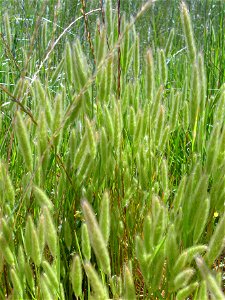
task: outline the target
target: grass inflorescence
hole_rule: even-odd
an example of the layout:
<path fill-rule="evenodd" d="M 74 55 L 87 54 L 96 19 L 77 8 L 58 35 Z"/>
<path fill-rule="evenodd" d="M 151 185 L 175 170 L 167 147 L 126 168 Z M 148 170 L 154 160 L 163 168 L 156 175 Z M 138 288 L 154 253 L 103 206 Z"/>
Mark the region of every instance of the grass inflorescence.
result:
<path fill-rule="evenodd" d="M 43 1 L 43 6 L 25 7 L 20 17 L 14 15 L 13 7 L 3 14 L 0 33 L 1 65 L 0 79 L 1 99 L 0 140 L 0 299 L 212 299 L 224 299 L 224 273 L 225 213 L 224 209 L 225 185 L 225 107 L 224 72 L 217 72 L 225 58 L 222 50 L 224 5 L 217 4 L 219 27 L 212 14 L 216 9 L 209 0 L 204 5 L 199 3 L 204 26 L 202 35 L 195 13 L 198 1 L 194 4 L 188 2 L 172 1 L 166 21 L 163 26 L 157 18 L 162 15 L 166 6 L 158 1 L 148 0 L 129 20 L 129 14 L 122 14 L 137 8 L 133 0 L 130 6 L 115 7 L 115 1 L 94 1 L 64 1 L 53 1 Z M 147 39 L 139 29 L 143 18 L 145 23 L 150 15 L 149 27 L 142 23 Z M 65 16 L 70 17 L 74 11 L 73 19 L 67 25 Z M 29 35 L 30 43 L 25 42 Z"/>

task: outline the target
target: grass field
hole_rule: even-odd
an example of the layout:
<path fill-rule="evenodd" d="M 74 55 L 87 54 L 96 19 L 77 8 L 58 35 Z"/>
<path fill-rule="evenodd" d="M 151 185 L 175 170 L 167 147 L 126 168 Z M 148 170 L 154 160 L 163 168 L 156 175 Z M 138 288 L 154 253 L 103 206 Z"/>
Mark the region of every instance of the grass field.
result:
<path fill-rule="evenodd" d="M 225 72 L 224 29 L 225 3 L 221 1 L 171 1 L 170 7 L 163 1 L 120 1 L 90 1 L 2 1 L 0 28 L 0 101 L 0 299 L 196 299 L 225 299 L 225 139 Z"/>

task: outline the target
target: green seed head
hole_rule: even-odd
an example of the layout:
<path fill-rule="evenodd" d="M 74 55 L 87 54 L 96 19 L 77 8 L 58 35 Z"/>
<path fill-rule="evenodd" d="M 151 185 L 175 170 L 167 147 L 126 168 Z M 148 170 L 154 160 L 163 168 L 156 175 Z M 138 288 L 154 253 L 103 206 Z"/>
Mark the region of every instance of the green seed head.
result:
<path fill-rule="evenodd" d="M 82 207 L 90 239 L 91 244 L 102 269 L 106 274 L 110 274 L 111 271 L 109 254 L 107 249 L 105 240 L 104 239 L 101 231 L 98 224 L 94 213 L 89 203 L 85 200 L 83 200 L 82 203 Z"/>
<path fill-rule="evenodd" d="M 70 274 L 70 279 L 72 283 L 74 293 L 76 297 L 78 297 L 82 295 L 82 269 L 80 259 L 78 255 L 75 255 L 72 262 Z"/>

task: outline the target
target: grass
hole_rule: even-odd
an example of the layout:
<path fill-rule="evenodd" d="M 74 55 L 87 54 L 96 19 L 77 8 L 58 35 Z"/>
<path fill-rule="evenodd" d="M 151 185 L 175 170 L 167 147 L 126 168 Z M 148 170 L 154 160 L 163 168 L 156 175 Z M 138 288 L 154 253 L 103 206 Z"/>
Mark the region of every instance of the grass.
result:
<path fill-rule="evenodd" d="M 23 6 L 21 15 L 17 18 L 12 5 L 2 19 L 1 46 L 1 88 L 0 237 L 0 299 L 17 299 L 224 299 L 224 255 L 225 222 L 224 201 L 225 166 L 224 151 L 225 140 L 224 117 L 225 97 L 223 63 L 223 31 L 224 3 L 214 5 L 212 1 L 198 1 L 187 8 L 186 4 L 174 0 L 169 11 L 160 1 L 148 6 L 151 0 L 131 20 L 121 14 L 120 35 L 115 3 L 107 0 L 103 12 L 95 1 L 81 4 L 68 1 L 62 4 L 52 1 Z M 137 8 L 135 2 L 129 7 L 121 6 L 121 11 Z M 167 14 L 166 22 L 160 22 L 158 17 Z M 201 12 L 200 18 L 195 18 L 195 9 Z M 74 19 L 73 26 L 64 31 Z M 83 15 L 77 9 L 82 5 Z M 138 34 L 141 25 L 144 29 Z M 88 19 L 83 17 L 88 12 Z M 204 26 L 201 30 L 202 19 Z"/>

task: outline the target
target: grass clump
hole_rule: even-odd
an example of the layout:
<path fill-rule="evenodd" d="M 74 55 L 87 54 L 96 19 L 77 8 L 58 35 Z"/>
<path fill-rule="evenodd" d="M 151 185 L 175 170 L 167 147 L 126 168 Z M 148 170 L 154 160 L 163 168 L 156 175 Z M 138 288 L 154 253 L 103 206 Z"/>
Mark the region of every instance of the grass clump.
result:
<path fill-rule="evenodd" d="M 215 264 L 223 258 L 225 235 L 224 189 L 225 173 L 224 85 L 215 93 L 209 92 L 209 86 L 216 87 L 208 68 L 209 62 L 194 39 L 195 25 L 185 3 L 173 3 L 180 11 L 180 19 L 175 23 L 183 26 L 183 39 L 181 47 L 173 27 L 161 46 L 156 35 L 146 51 L 142 47 L 142 40 L 134 26 L 146 15 L 157 9 L 156 1 L 148 1 L 130 21 L 118 11 L 115 15 L 114 2 L 107 0 L 102 8 L 87 12 L 88 5 L 82 0 L 82 16 L 76 19 L 73 24 L 84 18 L 85 40 L 75 38 L 64 40 L 72 25 L 58 34 L 57 26 L 62 8 L 58 2 L 52 29 L 41 17 L 36 20 L 30 48 L 26 45 L 13 57 L 13 34 L 16 29 L 10 25 L 10 13 L 3 15 L 2 47 L 9 62 L 0 74 L 2 95 L 1 115 L 0 210 L 0 299 L 23 299 L 187 299 L 224 299 L 224 273 Z M 91 16 L 96 10 L 102 19 L 96 20 L 95 30 L 90 30 Z M 40 44 L 34 44 L 40 30 Z M 153 26 L 157 32 L 159 24 L 154 20 Z"/>

